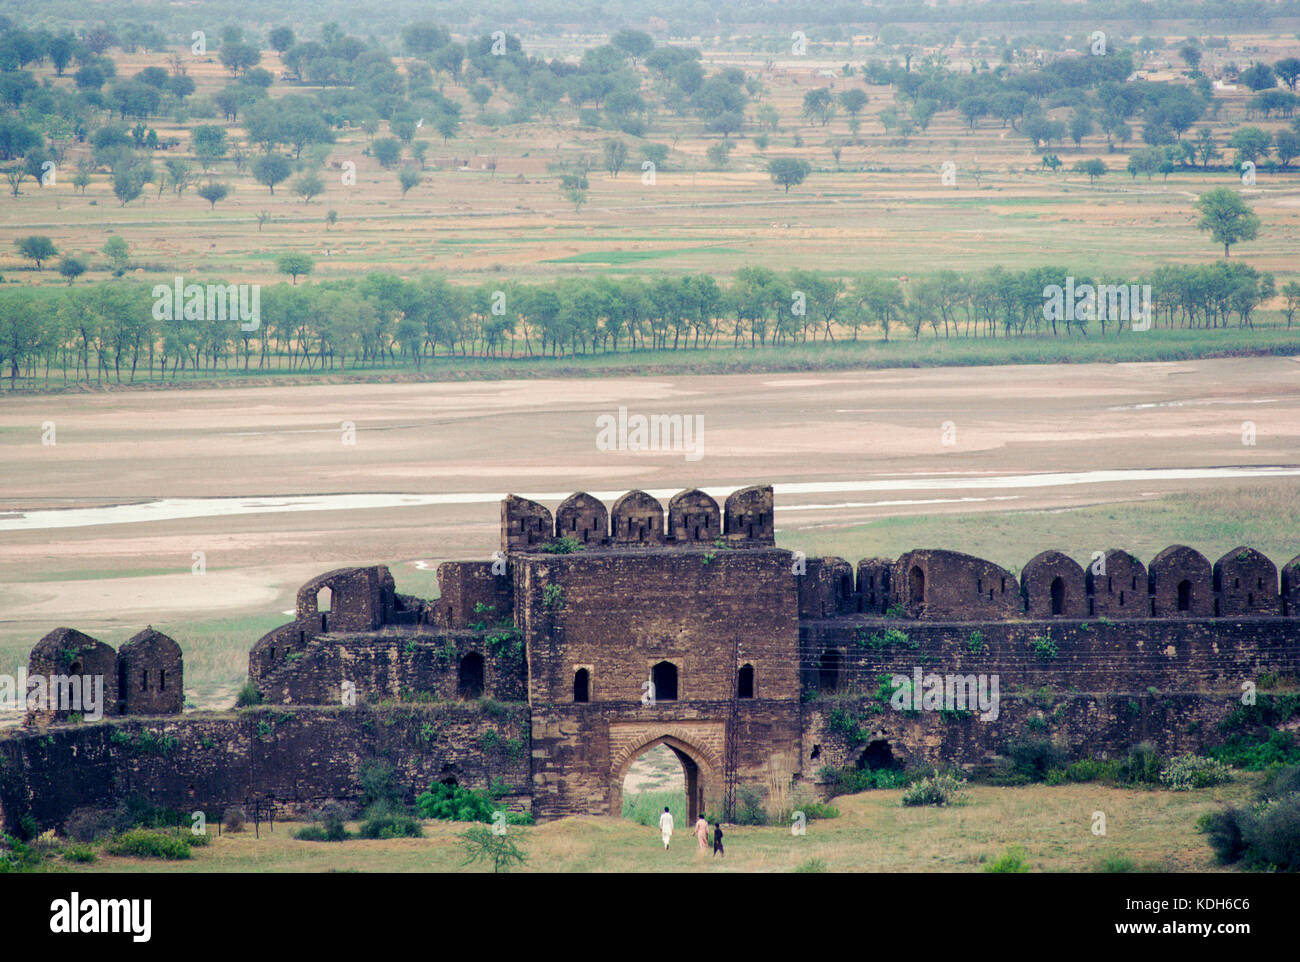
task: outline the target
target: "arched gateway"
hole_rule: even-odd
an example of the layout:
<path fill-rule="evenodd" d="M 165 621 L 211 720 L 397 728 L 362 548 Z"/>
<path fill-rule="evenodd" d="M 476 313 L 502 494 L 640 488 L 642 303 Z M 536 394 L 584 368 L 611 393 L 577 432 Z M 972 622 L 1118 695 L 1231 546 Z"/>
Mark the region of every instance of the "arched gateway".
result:
<path fill-rule="evenodd" d="M 720 810 L 722 798 L 722 766 L 715 752 L 689 733 L 672 731 L 669 727 L 658 734 L 638 735 L 614 754 L 609 775 L 609 814 L 617 817 L 622 815 L 624 780 L 629 768 L 644 753 L 659 745 L 664 745 L 672 751 L 681 763 L 685 777 L 685 790 L 687 805 L 688 828 L 705 810 Z"/>

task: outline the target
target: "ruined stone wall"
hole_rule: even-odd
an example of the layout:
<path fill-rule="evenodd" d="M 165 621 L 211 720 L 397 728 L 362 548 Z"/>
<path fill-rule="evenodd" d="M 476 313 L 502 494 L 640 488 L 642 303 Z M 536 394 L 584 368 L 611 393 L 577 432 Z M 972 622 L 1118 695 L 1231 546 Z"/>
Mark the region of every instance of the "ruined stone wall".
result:
<path fill-rule="evenodd" d="M 460 785 L 485 789 L 494 778 L 511 787 L 504 805 L 526 809 L 529 804 L 529 725 L 526 706 L 423 704 L 384 709 L 350 708 L 264 708 L 171 720 L 118 719 L 110 722 L 52 727 L 46 732 L 12 732 L 0 737 L 0 818 L 10 831 L 24 814 L 32 813 L 41 829 L 58 826 L 78 807 L 108 808 L 133 797 L 188 813 L 202 809 L 212 821 L 227 807 L 274 804 L 279 813 L 303 813 L 327 800 L 360 801 L 358 770 L 363 762 L 377 758 L 391 764 L 410 801 L 433 782 L 453 777 Z"/>
<path fill-rule="evenodd" d="M 1240 684 L 1267 672 L 1300 679 L 1300 622 L 1282 618 L 1203 619 L 1151 619 L 1106 623 L 1097 620 L 945 623 L 941 624 L 859 617 L 805 623 L 801 628 L 801 645 L 805 655 L 804 686 L 817 688 L 816 662 L 825 650 L 840 651 L 844 668 L 839 689 L 844 692 L 854 683 L 874 691 L 880 674 L 910 674 L 918 665 L 927 672 L 1000 673 L 1003 694 L 1018 686 L 1125 695 L 1144 692 L 1150 687 L 1176 692 L 1240 691 Z"/>
<path fill-rule="evenodd" d="M 883 742 L 897 766 L 915 763 L 959 767 L 968 771 L 988 771 L 1004 756 L 1011 741 L 1050 739 L 1063 750 L 1068 760 L 1124 758 L 1133 745 L 1148 740 L 1164 755 L 1200 751 L 1215 740 L 1218 723 L 1241 704 L 1237 695 L 1135 691 L 1130 695 L 1078 694 L 1047 688 L 1028 694 L 1002 694 L 997 720 L 982 720 L 976 715 L 900 712 L 865 697 L 818 698 L 804 706 L 804 772 L 810 782 L 823 784 L 822 767 L 855 766 L 864 754 Z M 833 723 L 832 714 L 839 711 L 857 719 L 864 738 L 850 741 Z"/>
<path fill-rule="evenodd" d="M 344 682 L 351 682 L 357 702 L 406 701 L 425 696 L 452 700 L 462 696 L 462 658 L 478 653 L 483 659 L 482 695 L 505 701 L 524 701 L 527 692 L 522 642 L 503 639 L 494 645 L 487 640 L 491 632 L 424 629 L 388 629 L 370 633 L 320 635 L 279 655 L 274 663 L 269 663 L 269 649 L 259 658 L 250 657 L 250 678 L 268 703 L 334 705 L 342 704 Z"/>

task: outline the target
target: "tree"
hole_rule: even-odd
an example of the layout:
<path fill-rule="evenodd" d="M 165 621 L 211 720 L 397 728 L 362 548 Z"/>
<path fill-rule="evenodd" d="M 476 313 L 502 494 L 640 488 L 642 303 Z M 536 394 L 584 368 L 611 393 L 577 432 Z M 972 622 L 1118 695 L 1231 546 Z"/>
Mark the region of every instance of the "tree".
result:
<path fill-rule="evenodd" d="M 462 864 L 469 865 L 480 861 L 492 864 L 494 873 L 506 873 L 513 867 L 521 865 L 526 861 L 526 857 L 509 834 L 495 834 L 490 826 L 478 825 L 457 836 L 465 850 L 466 856 Z"/>
<path fill-rule="evenodd" d="M 208 183 L 196 188 L 196 193 L 202 198 L 210 203 L 210 210 L 215 208 L 215 204 L 220 201 L 225 199 L 230 193 L 230 189 L 228 185 L 221 183 L 210 181 Z"/>
<path fill-rule="evenodd" d="M 1300 78 L 1300 58 L 1290 57 L 1278 61 L 1273 66 L 1275 72 L 1280 79 L 1289 87 L 1292 92 L 1296 92 L 1297 83 Z"/>
<path fill-rule="evenodd" d="M 825 88 L 816 88 L 806 92 L 803 98 L 802 114 L 810 120 L 819 122 L 823 126 L 827 125 L 834 113 L 834 101 L 830 91 Z"/>
<path fill-rule="evenodd" d="M 612 177 L 616 178 L 624 165 L 628 154 L 628 148 L 626 142 L 618 138 L 612 138 L 605 141 L 603 147 L 603 154 L 605 166 Z"/>
<path fill-rule="evenodd" d="M 255 215 L 258 225 L 259 233 L 263 230 L 264 225 L 273 219 L 271 212 L 265 209 L 261 209 Z"/>
<path fill-rule="evenodd" d="M 646 56 L 654 49 L 654 40 L 648 33 L 630 29 L 621 29 L 614 34 L 611 39 L 611 45 L 623 52 L 635 61 Z"/>
<path fill-rule="evenodd" d="M 401 142 L 397 138 L 388 137 L 377 139 L 372 146 L 372 153 L 383 168 L 391 168 L 397 165 L 401 158 L 402 148 Z"/>
<path fill-rule="evenodd" d="M 1300 310 L 1300 282 L 1291 281 L 1282 287 L 1281 293 L 1286 299 L 1284 309 L 1288 330 L 1292 325 L 1296 313 Z"/>
<path fill-rule="evenodd" d="M 207 124 L 196 126 L 191 135 L 191 149 L 203 167 L 205 171 L 226 154 L 227 148 L 227 132 L 223 127 Z"/>
<path fill-rule="evenodd" d="M 1255 240 L 1260 226 L 1260 219 L 1245 203 L 1238 192 L 1230 188 L 1223 187 L 1213 189 L 1201 195 L 1196 204 L 1203 217 L 1197 224 L 1198 229 L 1211 231 L 1214 242 L 1223 244 L 1225 258 L 1229 256 L 1229 246 L 1244 240 Z"/>
<path fill-rule="evenodd" d="M 152 181 L 154 174 L 151 166 L 145 165 L 131 165 L 122 167 L 114 171 L 112 177 L 112 183 L 113 191 L 123 207 L 140 196 L 143 191 L 144 184 Z"/>
<path fill-rule="evenodd" d="M 129 244 L 119 235 L 112 235 L 105 243 L 101 250 L 110 260 L 116 271 L 123 271 L 127 267 L 129 256 Z"/>
<path fill-rule="evenodd" d="M 18 198 L 20 191 L 20 186 L 22 181 L 26 175 L 26 171 L 22 165 L 16 164 L 6 169 L 5 174 L 7 180 L 13 197 Z"/>
<path fill-rule="evenodd" d="M 728 140 L 713 142 L 706 150 L 706 158 L 711 165 L 720 168 L 725 168 L 729 163 L 729 159 L 733 146 Z"/>
<path fill-rule="evenodd" d="M 1197 71 L 1202 57 L 1202 52 L 1198 43 L 1194 41 L 1190 40 L 1178 48 L 1178 53 L 1187 65 L 1190 71 Z"/>
<path fill-rule="evenodd" d="M 460 125 L 460 121 L 458 117 L 452 113 L 447 112 L 440 115 L 435 119 L 435 128 L 443 138 L 445 143 L 456 136 Z"/>
<path fill-rule="evenodd" d="M 808 162 L 798 158 L 783 157 L 770 160 L 768 164 L 768 171 L 773 182 L 783 187 L 787 195 L 791 186 L 796 186 L 802 183 L 811 171 L 811 167 Z"/>
<path fill-rule="evenodd" d="M 65 255 L 60 261 L 57 268 L 58 272 L 68 281 L 69 285 L 78 277 L 85 273 L 87 267 L 84 261 L 73 255 Z"/>
<path fill-rule="evenodd" d="M 252 170 L 255 179 L 268 187 L 273 197 L 275 185 L 290 177 L 292 166 L 288 158 L 278 154 L 266 154 L 253 161 Z"/>
<path fill-rule="evenodd" d="M 313 172 L 308 172 L 301 175 L 292 182 L 291 187 L 294 193 L 302 199 L 305 203 L 309 203 L 316 196 L 320 195 L 324 190 L 324 184 L 320 176 Z"/>
<path fill-rule="evenodd" d="M 859 88 L 854 87 L 840 93 L 837 98 L 840 106 L 849 115 L 849 126 L 855 137 L 860 124 L 860 114 L 867 104 L 869 99 L 867 94 Z"/>
<path fill-rule="evenodd" d="M 1240 73 L 1238 79 L 1240 83 L 1244 84 L 1256 92 L 1273 88 L 1277 85 L 1277 77 L 1269 64 L 1259 63 Z"/>
<path fill-rule="evenodd" d="M 294 45 L 295 37 L 293 30 L 289 27 L 285 26 L 279 26 L 271 30 L 268 36 L 268 40 L 271 47 L 279 53 L 283 54 Z"/>
<path fill-rule="evenodd" d="M 38 271 L 42 270 L 42 263 L 55 257 L 58 251 L 50 237 L 42 235 L 30 235 L 19 239 L 16 243 L 17 248 L 23 257 L 35 262 Z"/>
<path fill-rule="evenodd" d="M 232 43 L 223 43 L 219 53 L 219 58 L 224 66 L 235 76 L 257 65 L 261 59 L 261 53 L 254 45 L 240 41 Z"/>
<path fill-rule="evenodd" d="M 423 178 L 417 169 L 407 167 L 402 169 L 399 173 L 399 183 L 403 200 L 409 190 L 419 185 Z"/>
<path fill-rule="evenodd" d="M 1209 161 L 1220 154 L 1212 132 L 1209 127 L 1202 127 L 1198 131 L 1195 147 L 1196 156 L 1200 159 L 1203 168 L 1207 168 Z"/>
<path fill-rule="evenodd" d="M 1073 168 L 1074 172 L 1086 174 L 1090 180 L 1090 184 L 1095 183 L 1096 178 L 1104 176 L 1108 169 L 1102 160 L 1094 158 L 1076 163 Z"/>
<path fill-rule="evenodd" d="M 314 261 L 306 254 L 287 253 L 280 256 L 276 259 L 276 266 L 279 273 L 291 275 L 293 284 L 296 285 L 297 277 L 310 274 L 314 267 Z"/>
<path fill-rule="evenodd" d="M 338 214 L 336 210 L 331 209 L 327 211 L 325 218 L 327 228 L 327 232 L 338 220 Z"/>
<path fill-rule="evenodd" d="M 1277 131 L 1274 136 L 1274 148 L 1281 166 L 1284 170 L 1289 167 L 1291 160 L 1300 155 L 1300 135 L 1293 131 L 1283 129 Z"/>
<path fill-rule="evenodd" d="M 1268 155 L 1274 139 L 1268 132 L 1259 127 L 1240 127 L 1234 132 L 1229 140 L 1229 145 L 1235 149 L 1237 166 L 1244 162 L 1255 162 Z"/>

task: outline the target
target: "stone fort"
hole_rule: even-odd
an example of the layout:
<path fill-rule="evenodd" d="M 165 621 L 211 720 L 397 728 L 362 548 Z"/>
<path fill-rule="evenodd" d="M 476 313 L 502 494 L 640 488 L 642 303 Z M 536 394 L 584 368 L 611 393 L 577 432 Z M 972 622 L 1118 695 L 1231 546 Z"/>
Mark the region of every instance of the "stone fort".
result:
<path fill-rule="evenodd" d="M 1144 740 L 1169 753 L 1200 750 L 1215 739 L 1218 723 L 1240 705 L 1243 684 L 1293 684 L 1300 676 L 1300 556 L 1279 569 L 1259 551 L 1238 546 L 1213 563 L 1189 546 L 1167 547 L 1146 564 L 1125 550 L 1098 551 L 1085 566 L 1059 551 L 1041 552 L 1016 573 L 982 559 L 947 550 L 912 550 L 895 559 L 810 558 L 775 546 L 773 488 L 755 485 L 732 492 L 722 504 L 700 490 L 682 491 L 664 504 L 643 491 L 631 491 L 610 505 L 581 492 L 554 508 L 512 495 L 501 502 L 501 544 L 490 560 L 443 562 L 436 601 L 400 594 L 387 566 L 348 567 L 317 576 L 298 590 L 294 620 L 258 639 L 249 655 L 249 678 L 262 703 L 235 711 L 183 711 L 181 650 L 175 641 L 149 628 L 117 650 L 70 628 L 58 628 L 31 649 L 30 672 L 104 675 L 109 709 L 97 724 L 55 709 L 29 711 L 24 726 L 0 736 L 0 805 L 6 825 L 30 813 L 43 828 L 61 824 L 76 807 L 111 806 L 133 796 L 157 805 L 218 814 L 233 804 L 302 812 L 328 799 L 355 800 L 361 795 L 357 770 L 370 758 L 388 761 L 413 795 L 435 781 L 504 789 L 504 802 L 543 819 L 575 814 L 620 814 L 623 777 L 640 754 L 662 744 L 683 764 L 690 815 L 732 811 L 738 786 L 764 787 L 773 776 L 816 787 L 826 781 L 828 768 L 948 763 L 974 772 L 997 764 L 1013 739 L 1048 737 L 1074 758 L 1115 756 Z M 999 676 L 1002 705 L 995 720 L 966 711 L 896 711 L 880 696 L 883 681 L 915 673 Z"/>

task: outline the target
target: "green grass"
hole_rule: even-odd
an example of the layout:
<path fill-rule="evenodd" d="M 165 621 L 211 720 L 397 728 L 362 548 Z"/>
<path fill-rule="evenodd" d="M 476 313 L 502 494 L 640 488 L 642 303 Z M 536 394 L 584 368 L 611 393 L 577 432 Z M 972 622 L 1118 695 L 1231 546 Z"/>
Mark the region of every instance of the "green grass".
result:
<path fill-rule="evenodd" d="M 792 836 L 788 826 L 728 828 L 725 859 L 702 855 L 679 820 L 675 844 L 665 853 L 656 828 L 623 818 L 582 816 L 508 829 L 527 857 L 523 872 L 795 872 L 982 872 L 1015 845 L 1024 850 L 1023 863 L 1033 872 L 1089 872 L 1105 864 L 1111 871 L 1131 863 L 1150 871 L 1221 872 L 1207 843 L 1195 827 L 1199 816 L 1249 799 L 1259 776 L 1246 776 L 1228 785 L 1186 792 L 1145 791 L 1094 785 L 1002 787 L 971 786 L 969 803 L 958 807 L 902 807 L 899 790 L 884 790 L 837 798 L 840 818 L 809 822 L 805 836 Z M 191 860 L 171 862 L 105 856 L 93 863 L 51 862 L 49 869 L 68 872 L 232 872 L 355 871 L 424 872 L 484 871 L 463 867 L 463 849 L 456 837 L 466 826 L 432 819 L 423 823 L 424 838 L 352 840 L 326 845 L 293 839 L 296 824 L 277 821 L 273 832 L 264 823 L 259 840 L 249 831 L 228 833 L 193 851 Z M 1107 836 L 1093 836 L 1086 815 L 1099 808 L 1107 813 Z"/>
<path fill-rule="evenodd" d="M 668 806 L 674 820 L 675 833 L 690 832 L 691 826 L 686 823 L 687 815 L 684 792 L 679 791 L 658 791 L 627 793 L 623 796 L 622 816 L 641 825 L 657 829 L 664 807 Z"/>

